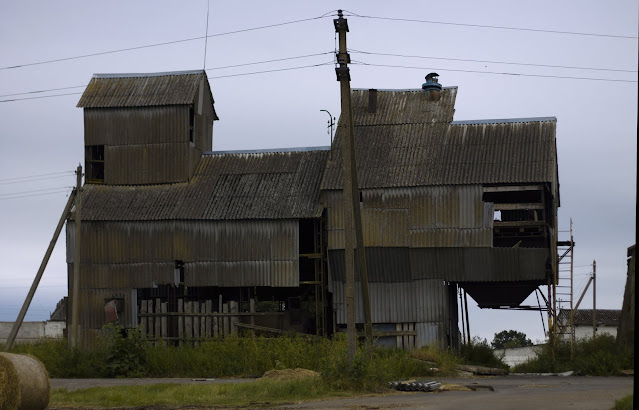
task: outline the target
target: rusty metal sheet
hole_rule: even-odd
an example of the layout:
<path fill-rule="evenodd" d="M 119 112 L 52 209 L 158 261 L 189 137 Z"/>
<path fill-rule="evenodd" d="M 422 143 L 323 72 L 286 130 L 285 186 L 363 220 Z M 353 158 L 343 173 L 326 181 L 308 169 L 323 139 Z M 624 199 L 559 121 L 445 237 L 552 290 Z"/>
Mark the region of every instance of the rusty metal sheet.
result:
<path fill-rule="evenodd" d="M 211 101 L 214 101 L 212 95 L 205 70 L 195 71 L 156 73 L 115 74 L 94 74 L 78 103 L 77 107 L 88 108 L 136 107 L 171 105 L 187 105 L 197 103 L 200 87 L 204 86 Z"/>
<path fill-rule="evenodd" d="M 319 186 L 328 151 L 295 152 L 244 154 L 204 155 L 190 183 L 141 186 L 112 186 L 86 184 L 83 189 L 83 220 L 108 220 L 115 221 L 192 219 L 203 220 L 318 218 L 322 211 Z M 159 164 L 168 159 L 171 150 L 167 148 L 157 160 L 157 178 L 169 178 L 172 176 L 163 174 Z M 184 163 L 185 175 L 188 164 Z M 107 180 L 110 171 L 107 167 Z M 126 159 L 123 153 L 122 162 Z"/>
<path fill-rule="evenodd" d="M 446 283 L 441 280 L 415 280 L 417 281 L 388 283 L 380 282 L 369 283 L 371 305 L 372 323 L 439 322 L 448 322 L 448 292 Z M 333 307 L 335 311 L 337 324 L 346 324 L 346 319 L 344 287 L 344 283 L 339 281 L 333 281 Z M 364 323 L 364 317 L 361 302 L 361 288 L 359 282 L 355 283 L 356 296 L 356 323 Z"/>

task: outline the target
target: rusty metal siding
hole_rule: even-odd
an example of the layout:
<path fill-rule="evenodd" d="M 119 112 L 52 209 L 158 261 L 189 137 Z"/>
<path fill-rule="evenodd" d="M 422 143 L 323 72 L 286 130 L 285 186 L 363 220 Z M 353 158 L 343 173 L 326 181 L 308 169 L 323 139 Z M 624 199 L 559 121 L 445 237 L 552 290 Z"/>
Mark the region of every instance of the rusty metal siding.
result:
<path fill-rule="evenodd" d="M 556 145 L 555 141 L 556 119 L 522 119 L 521 122 L 452 124 L 433 122 L 425 122 L 413 124 L 385 124 L 370 126 L 359 126 L 355 122 L 355 136 L 359 183 L 361 188 L 405 187 L 438 185 L 511 184 L 547 182 L 556 185 L 557 175 Z M 322 190 L 337 190 L 342 188 L 341 163 L 341 136 L 344 129 L 339 127 L 334 142 L 334 153 L 327 167 L 322 183 Z"/>
<path fill-rule="evenodd" d="M 459 185 L 455 186 L 433 186 L 409 188 L 362 189 L 362 213 L 365 247 L 409 247 L 414 248 L 437 247 L 487 247 L 492 245 L 492 212 L 482 200 L 483 189 L 481 185 Z M 328 249 L 344 249 L 343 228 L 343 208 L 341 191 L 322 191 L 322 202 L 326 206 L 327 218 Z"/>
<path fill-rule="evenodd" d="M 137 107 L 175 105 L 187 105 L 192 104 L 197 96 L 203 79 L 208 99 L 213 100 L 205 70 L 186 72 L 123 74 L 95 74 L 87 86 L 77 106 L 86 108 L 123 107 Z"/>
<path fill-rule="evenodd" d="M 279 287 L 299 287 L 299 260 L 271 260 L 269 261 L 246 261 L 224 262 L 194 262 L 185 264 L 185 283 L 190 287 L 205 286 L 234 287 L 260 286 Z"/>
<path fill-rule="evenodd" d="M 165 183 L 186 182 L 189 176 L 188 170 L 189 164 L 189 142 L 182 143 L 156 144 L 117 146 L 105 146 L 105 183 L 111 185 L 119 185 L 123 184 L 132 185 L 140 185 Z"/>
<path fill-rule="evenodd" d="M 441 322 L 446 323 L 448 319 L 448 292 L 446 283 L 441 280 L 418 280 L 409 282 L 396 282 L 392 283 L 374 282 L 369 284 L 371 305 L 372 323 L 435 322 Z M 336 323 L 340 325 L 346 323 L 345 296 L 345 290 L 344 283 L 337 281 L 333 281 L 333 306 L 336 316 Z M 364 323 L 364 317 L 361 302 L 361 288 L 358 281 L 355 285 L 356 309 L 356 323 Z"/>
<path fill-rule="evenodd" d="M 518 281 L 538 281 L 542 285 L 546 280 L 546 261 L 550 255 L 548 249 L 542 248 L 479 248 L 467 247 L 465 248 L 432 248 L 410 249 L 409 254 L 411 275 L 413 279 L 421 279 L 440 278 L 457 282 L 495 282 Z"/>
<path fill-rule="evenodd" d="M 282 286 L 291 287 L 299 285 L 299 222 L 295 220 L 273 221 L 228 221 L 212 222 L 190 221 L 114 222 L 86 222 L 82 224 L 81 288 L 149 288 L 155 283 L 172 283 L 175 260 L 184 260 L 186 284 L 190 286 Z M 69 220 L 67 228 L 67 243 L 73 243 L 75 231 L 73 222 Z M 70 267 L 74 262 L 74 246 L 67 246 L 67 261 Z"/>
<path fill-rule="evenodd" d="M 248 154 L 220 154 L 203 156 L 191 181 L 187 184 L 168 184 L 152 186 L 111 186 L 88 184 L 83 187 L 83 220 L 126 220 L 130 221 L 187 219 L 194 220 L 286 219 L 313 218 L 321 216 L 322 208 L 319 199 L 319 186 L 328 152 L 323 151 Z M 105 176 L 109 178 L 108 168 Z M 188 149 L 188 142 L 183 149 Z"/>
<path fill-rule="evenodd" d="M 85 108 L 84 113 L 85 135 L 85 145 L 106 145 L 110 146 L 189 142 L 189 106 L 181 106 L 141 107 L 113 108 Z"/>
<path fill-rule="evenodd" d="M 299 224 L 297 220 L 279 220 L 275 221 L 165 221 L 135 222 L 90 222 L 86 221 L 82 223 L 82 263 L 102 264 L 174 262 L 175 260 L 232 262 L 239 261 L 296 261 L 299 256 Z M 73 244 L 75 233 L 73 221 L 68 221 L 67 230 L 67 244 Z M 74 263 L 74 246 L 67 246 L 67 263 Z"/>
<path fill-rule="evenodd" d="M 429 122 L 449 122 L 453 120 L 454 107 L 457 91 L 457 87 L 447 87 L 442 90 L 439 101 L 428 101 L 426 94 L 421 89 L 409 90 L 377 90 L 377 109 L 372 113 L 368 111 L 369 89 L 352 89 L 351 94 L 354 124 L 361 126 L 388 124 L 409 124 Z"/>

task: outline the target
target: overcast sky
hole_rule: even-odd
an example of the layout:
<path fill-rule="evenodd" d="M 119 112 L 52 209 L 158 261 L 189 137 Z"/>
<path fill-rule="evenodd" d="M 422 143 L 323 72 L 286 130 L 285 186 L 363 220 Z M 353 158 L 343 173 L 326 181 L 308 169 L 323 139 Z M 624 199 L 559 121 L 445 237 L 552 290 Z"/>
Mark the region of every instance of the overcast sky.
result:
<path fill-rule="evenodd" d="M 574 220 L 575 254 L 575 293 L 580 294 L 589 275 L 593 259 L 597 260 L 597 308 L 621 308 L 626 274 L 626 248 L 635 243 L 637 118 L 637 23 L 639 11 L 637 1 L 450 1 L 437 3 L 421 1 L 302 1 L 236 2 L 211 0 L 208 33 L 212 35 L 306 19 L 312 20 L 208 38 L 206 66 L 220 121 L 214 125 L 213 150 L 231 150 L 329 145 L 324 108 L 337 117 L 340 111 L 339 88 L 332 65 L 335 35 L 332 19 L 338 7 L 348 11 L 348 44 L 353 62 L 351 73 L 353 88 L 403 89 L 420 87 L 427 72 L 436 71 L 443 86 L 459 86 L 454 120 L 465 120 L 557 116 L 557 138 L 561 200 L 559 230 L 568 231 L 570 218 Z M 48 245 L 75 179 L 72 172 L 83 159 L 83 111 L 75 107 L 82 91 L 94 73 L 157 72 L 202 69 L 204 61 L 207 1 L 16 1 L 0 0 L 0 253 L 0 321 L 14 321 Z M 471 334 L 492 340 L 493 334 L 506 328 L 522 331 L 534 340 L 544 338 L 539 312 L 480 310 L 471 302 Z M 61 236 L 27 316 L 27 320 L 45 320 L 66 292 L 65 235 Z M 29 64 L 195 38 L 189 41 L 33 65 Z M 228 66 L 311 55 L 315 56 L 255 65 L 218 69 Z M 236 75 L 296 67 L 305 68 L 248 75 Z M 60 94 L 69 95 L 4 102 L 8 100 Z M 591 290 L 580 307 L 592 307 Z M 360 52 L 423 57 L 415 58 L 366 54 Z M 51 89 L 61 89 L 42 93 L 11 95 Z M 601 34 L 593 37 L 559 32 Z M 538 30 L 507 30 L 496 26 Z M 405 20 L 453 23 L 438 24 Z M 558 239 L 568 240 L 567 231 Z"/>

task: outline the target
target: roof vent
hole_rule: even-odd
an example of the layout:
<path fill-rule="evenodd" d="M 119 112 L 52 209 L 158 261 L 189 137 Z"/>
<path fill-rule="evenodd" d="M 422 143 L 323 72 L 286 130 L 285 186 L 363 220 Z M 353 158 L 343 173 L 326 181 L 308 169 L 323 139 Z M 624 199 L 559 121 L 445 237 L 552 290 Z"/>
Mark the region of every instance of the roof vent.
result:
<path fill-rule="evenodd" d="M 426 82 L 422 85 L 422 89 L 426 95 L 428 101 L 437 101 L 439 100 L 442 88 L 442 85 L 438 83 L 438 73 L 429 73 L 425 78 Z"/>

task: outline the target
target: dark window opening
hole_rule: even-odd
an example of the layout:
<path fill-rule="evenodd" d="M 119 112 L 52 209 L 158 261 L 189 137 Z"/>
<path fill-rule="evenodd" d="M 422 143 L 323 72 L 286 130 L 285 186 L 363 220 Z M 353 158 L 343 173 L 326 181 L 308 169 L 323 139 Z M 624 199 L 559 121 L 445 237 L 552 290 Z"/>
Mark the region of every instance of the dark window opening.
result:
<path fill-rule="evenodd" d="M 104 183 L 104 145 L 93 145 L 89 146 L 85 146 L 85 183 Z"/>

